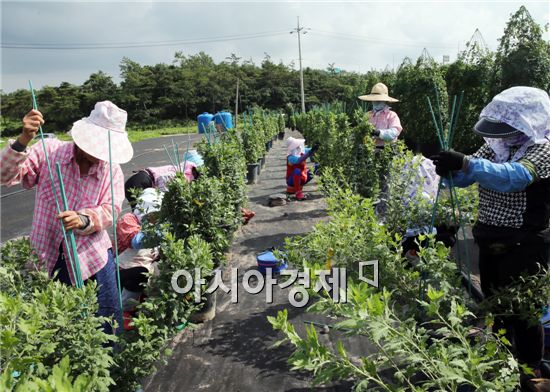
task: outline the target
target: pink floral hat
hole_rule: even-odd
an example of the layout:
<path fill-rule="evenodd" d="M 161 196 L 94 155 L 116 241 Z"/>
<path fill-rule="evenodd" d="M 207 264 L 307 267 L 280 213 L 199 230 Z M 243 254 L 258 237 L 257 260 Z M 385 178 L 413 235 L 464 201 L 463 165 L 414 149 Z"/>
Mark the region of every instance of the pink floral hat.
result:
<path fill-rule="evenodd" d="M 125 129 L 127 118 L 127 112 L 119 108 L 110 101 L 97 102 L 89 117 L 79 120 L 74 123 L 70 133 L 76 145 L 85 152 L 103 161 L 109 161 L 109 132 L 110 136 L 112 155 L 112 162 L 120 164 L 130 161 L 133 156 L 133 148 L 129 140 Z"/>

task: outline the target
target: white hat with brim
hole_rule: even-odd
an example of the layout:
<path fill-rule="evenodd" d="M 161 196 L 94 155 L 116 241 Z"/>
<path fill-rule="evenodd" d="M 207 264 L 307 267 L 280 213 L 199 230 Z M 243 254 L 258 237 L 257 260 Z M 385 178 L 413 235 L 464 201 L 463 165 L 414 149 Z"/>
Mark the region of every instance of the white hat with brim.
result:
<path fill-rule="evenodd" d="M 374 102 L 372 101 L 387 102 L 399 102 L 399 100 L 393 98 L 388 95 L 388 90 L 387 86 L 382 83 L 376 83 L 371 90 L 371 94 L 359 96 L 359 100 L 368 101 Z"/>
<path fill-rule="evenodd" d="M 155 188 L 145 188 L 141 194 L 134 212 L 140 223 L 145 215 L 155 212 L 159 211 L 162 204 L 164 193 Z"/>
<path fill-rule="evenodd" d="M 295 151 L 299 149 L 301 154 L 305 147 L 305 139 L 301 139 L 292 137 L 287 138 L 287 155 L 292 155 Z"/>
<path fill-rule="evenodd" d="M 94 157 L 103 161 L 109 162 L 109 144 L 111 148 L 111 158 L 113 163 L 122 164 L 131 160 L 133 156 L 133 148 L 129 140 L 125 129 L 127 117 L 127 113 L 108 100 L 96 104 L 89 117 L 84 118 L 75 122 L 70 132 L 74 142 L 81 150 Z"/>

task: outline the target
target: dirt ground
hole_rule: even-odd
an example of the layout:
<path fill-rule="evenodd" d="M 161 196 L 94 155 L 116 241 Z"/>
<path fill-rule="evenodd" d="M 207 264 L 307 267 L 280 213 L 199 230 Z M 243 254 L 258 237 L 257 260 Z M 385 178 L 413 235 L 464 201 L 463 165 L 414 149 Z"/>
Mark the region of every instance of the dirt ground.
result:
<path fill-rule="evenodd" d="M 143 388 L 146 392 L 199 391 L 260 392 L 293 392 L 304 391 L 323 392 L 350 391 L 354 383 L 345 381 L 328 387 L 313 387 L 311 374 L 291 372 L 287 360 L 292 351 L 288 343 L 275 348 L 270 347 L 282 337 L 273 330 L 266 316 L 275 316 L 279 310 L 288 309 L 289 318 L 303 337 L 306 322 L 333 323 L 322 316 L 306 313 L 304 308 L 296 308 L 290 305 L 288 297 L 289 289 L 273 288 L 273 303 L 266 303 L 265 289 L 256 295 L 247 293 L 242 286 L 242 276 L 248 270 L 256 268 L 256 255 L 269 247 L 282 247 L 286 237 L 310 232 L 314 225 L 328 219 L 323 198 L 314 179 L 305 189 L 310 198 L 305 202 L 290 201 L 286 206 L 268 207 L 268 195 L 285 192 L 286 149 L 284 141 L 277 141 L 267 156 L 266 164 L 261 174 L 259 183 L 248 187 L 249 208 L 256 212 L 256 217 L 238 232 L 231 249 L 229 265 L 224 269 L 223 282 L 230 285 L 231 268 L 238 268 L 238 303 L 233 303 L 230 294 L 217 290 L 217 313 L 214 319 L 198 326 L 196 330 L 187 330 L 179 334 L 173 342 L 173 354 L 166 365 L 160 366 L 154 375 L 145 380 Z M 366 339 L 344 337 L 344 345 L 352 356 L 366 355 L 374 349 Z M 327 334 L 320 334 L 320 341 L 333 349 L 337 341 L 343 338 L 341 333 L 332 330 Z M 467 235 L 468 245 L 472 245 L 471 237 Z M 286 137 L 300 135 L 287 132 Z"/>
<path fill-rule="evenodd" d="M 326 388 L 311 388 L 311 375 L 291 372 L 286 362 L 291 352 L 291 346 L 283 345 L 275 349 L 269 347 L 282 337 L 274 332 L 266 316 L 275 316 L 279 310 L 288 309 L 290 319 L 297 325 L 298 331 L 304 331 L 304 321 L 319 320 L 321 316 L 306 314 L 303 308 L 295 308 L 290 305 L 288 298 L 289 289 L 273 288 L 273 303 L 266 303 L 266 288 L 257 294 L 248 294 L 241 285 L 243 275 L 247 270 L 256 268 L 256 255 L 269 247 L 282 247 L 285 237 L 309 232 L 315 224 L 327 219 L 324 201 L 314 180 L 304 188 L 310 199 L 302 202 L 290 201 L 286 206 L 268 207 L 268 199 L 271 194 L 284 193 L 286 187 L 284 179 L 286 167 L 286 149 L 284 141 L 277 141 L 268 155 L 258 183 L 248 187 L 249 208 L 256 212 L 255 218 L 238 232 L 232 247 L 230 264 L 225 268 L 223 282 L 229 285 L 232 268 L 238 268 L 238 303 L 232 303 L 231 295 L 217 290 L 217 313 L 214 319 L 201 325 L 194 331 L 183 331 L 174 342 L 174 350 L 166 365 L 159 367 L 158 372 L 144 382 L 143 389 L 148 392 L 159 391 L 257 391 L 350 391 L 351 384 L 343 384 Z M 322 338 L 328 344 L 332 338 L 332 332 Z M 287 132 L 286 137 L 300 135 Z"/>

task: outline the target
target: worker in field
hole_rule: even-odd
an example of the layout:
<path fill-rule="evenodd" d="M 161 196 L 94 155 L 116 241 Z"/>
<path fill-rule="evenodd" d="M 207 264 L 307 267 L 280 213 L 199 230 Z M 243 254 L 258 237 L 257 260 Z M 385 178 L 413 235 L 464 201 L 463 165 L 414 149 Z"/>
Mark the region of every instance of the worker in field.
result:
<path fill-rule="evenodd" d="M 474 238 L 479 246 L 479 264 L 481 285 L 484 296 L 493 299 L 513 284 L 521 285 L 519 278 L 521 274 L 534 275 L 547 273 L 550 256 L 550 98 L 545 91 L 530 87 L 512 87 L 498 94 L 481 112 L 479 121 L 475 124 L 474 131 L 485 138 L 485 144 L 470 157 L 455 151 L 444 151 L 432 157 L 438 174 L 445 177 L 452 175 L 454 186 L 465 187 L 477 182 L 479 189 L 479 209 L 477 222 L 473 229 Z M 493 310 L 496 315 L 493 331 L 504 328 L 513 342 L 519 361 L 533 368 L 538 377 L 545 371 L 541 363 L 544 347 L 543 326 L 519 316 L 517 309 L 513 314 L 499 315 L 507 312 L 495 306 Z M 542 310 L 549 298 L 538 298 L 539 303 L 529 304 Z M 530 383 L 529 376 L 523 375 L 523 384 Z"/>
<path fill-rule="evenodd" d="M 142 230 L 142 226 L 146 221 L 150 224 L 155 224 L 157 220 L 157 213 L 160 208 L 164 194 L 159 189 L 151 188 L 146 188 L 142 192 L 140 197 L 136 200 L 137 204 L 132 212 L 122 215 L 117 222 L 117 240 L 119 255 L 120 278 L 122 289 L 123 314 L 125 331 L 133 329 L 132 320 L 136 311 L 136 306 L 143 298 L 143 294 L 151 275 L 158 276 L 157 262 L 160 257 L 159 248 L 145 248 L 144 243 L 145 234 Z"/>
<path fill-rule="evenodd" d="M 385 143 L 395 142 L 398 138 L 403 129 L 398 115 L 392 110 L 389 104 L 395 102 L 399 102 L 397 99 L 390 97 L 387 86 L 382 83 L 376 83 L 373 87 L 370 94 L 357 97 L 361 100 L 372 103 L 372 109 L 368 114 L 369 121 L 375 128 L 373 135 L 376 139 L 376 147 L 380 148 L 384 147 Z"/>
<path fill-rule="evenodd" d="M 311 148 L 306 148 L 304 139 L 289 137 L 287 140 L 287 169 L 286 173 L 287 193 L 294 194 L 297 201 L 302 201 L 307 199 L 302 190 L 304 185 L 308 183 L 313 178 L 313 174 L 307 167 L 306 161 L 317 151 L 318 147 L 317 144 Z"/>
<path fill-rule="evenodd" d="M 136 208 L 139 191 L 148 188 L 156 188 L 163 192 L 167 191 L 167 185 L 176 175 L 176 167 L 172 165 L 165 165 L 163 166 L 149 167 L 136 171 L 133 175 L 129 177 L 125 183 L 125 196 L 132 208 Z M 184 176 L 189 183 L 199 177 L 198 167 L 204 164 L 199 154 L 193 155 L 193 159 L 187 159 L 182 162 L 179 170 L 184 173 Z"/>
<path fill-rule="evenodd" d="M 148 188 L 156 188 L 162 192 L 166 192 L 168 184 L 176 175 L 176 167 L 172 165 L 163 165 L 165 166 L 149 167 L 136 171 L 125 183 L 125 196 L 132 209 L 136 208 L 137 203 L 140 192 Z M 191 150 L 185 153 L 183 162 L 180 169 L 188 183 L 200 177 L 199 168 L 204 165 L 203 157 L 195 150 Z M 246 224 L 255 216 L 255 212 L 244 208 L 240 208 L 244 224 Z"/>
<path fill-rule="evenodd" d="M 119 164 L 127 162 L 133 157 L 133 149 L 125 130 L 127 113 L 109 101 L 97 102 L 90 116 L 74 123 L 70 133 L 74 142 L 66 142 L 55 139 L 44 140 L 53 171 L 57 162 L 60 166 L 69 208 L 61 213 L 57 211 L 45 154 L 41 142 L 29 147 L 29 143 L 35 138 L 40 127 L 44 122 L 43 114 L 36 110 L 31 110 L 23 119 L 23 132 L 0 153 L 1 166 L 0 171 L 1 184 L 10 186 L 21 183 L 25 189 L 36 187 L 34 215 L 30 241 L 42 264 L 50 275 L 67 284 L 75 284 L 76 280 L 69 265 L 68 249 L 65 245 L 60 220 L 66 231 L 74 230 L 82 281 L 96 280 L 98 288 L 99 316 L 114 317 L 121 325 L 121 317 L 116 278 L 116 267 L 113 257 L 111 241 L 106 229 L 113 225 L 110 170 L 109 163 L 109 130 L 112 149 L 112 179 L 115 213 L 119 214 L 124 197 L 123 174 Z M 59 182 L 54 172 L 57 197 L 62 208 Z M 111 331 L 110 326 L 104 326 L 107 332 Z"/>

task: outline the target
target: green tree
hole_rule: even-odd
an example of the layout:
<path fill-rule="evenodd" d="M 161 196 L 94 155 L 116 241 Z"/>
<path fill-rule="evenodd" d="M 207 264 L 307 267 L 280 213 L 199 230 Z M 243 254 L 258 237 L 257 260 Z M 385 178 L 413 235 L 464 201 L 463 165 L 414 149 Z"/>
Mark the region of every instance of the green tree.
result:
<path fill-rule="evenodd" d="M 491 92 L 493 96 L 501 91 L 510 87 L 519 85 L 537 87 L 546 91 L 550 90 L 550 43 L 542 38 L 547 26 L 543 27 L 535 22 L 525 6 L 521 6 L 517 12 L 513 14 L 508 22 L 503 35 L 500 39 L 500 43 L 496 55 L 494 74 L 491 85 Z"/>
<path fill-rule="evenodd" d="M 494 57 L 492 53 L 480 47 L 474 43 L 461 53 L 457 61 L 449 65 L 446 72 L 445 77 L 448 92 L 450 97 L 456 96 L 459 97 L 462 91 L 464 92 L 463 99 L 454 138 L 453 149 L 467 153 L 471 153 L 481 146 L 483 139 L 475 134 L 472 130 L 479 117 L 479 115 L 484 106 L 491 100 L 489 81 L 493 72 L 494 62 Z"/>
<path fill-rule="evenodd" d="M 118 86 L 113 82 L 112 77 L 101 71 L 91 74 L 89 78 L 83 84 L 81 90 L 80 107 L 82 112 L 91 111 L 96 102 L 107 100 L 111 101 L 118 105 L 119 101 L 119 95 Z"/>
<path fill-rule="evenodd" d="M 424 152 L 429 155 L 437 145 L 437 135 L 430 112 L 427 100 L 429 96 L 437 117 L 437 103 L 435 91 L 438 91 L 441 109 L 442 123 L 446 124 L 447 110 L 447 91 L 441 68 L 424 56 L 420 58 L 414 66 L 409 59 L 405 59 L 397 71 L 392 95 L 399 98 L 399 114 L 402 124 L 404 141 L 412 148 Z"/>
<path fill-rule="evenodd" d="M 122 79 L 121 86 L 121 102 L 123 107 L 130 113 L 129 120 L 139 122 L 151 122 L 150 112 L 152 108 L 153 99 L 154 79 L 150 68 L 141 66 L 140 64 L 125 57 L 122 61 L 120 66 Z"/>

